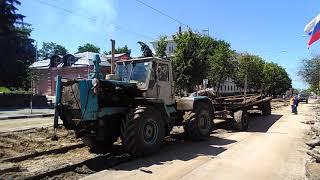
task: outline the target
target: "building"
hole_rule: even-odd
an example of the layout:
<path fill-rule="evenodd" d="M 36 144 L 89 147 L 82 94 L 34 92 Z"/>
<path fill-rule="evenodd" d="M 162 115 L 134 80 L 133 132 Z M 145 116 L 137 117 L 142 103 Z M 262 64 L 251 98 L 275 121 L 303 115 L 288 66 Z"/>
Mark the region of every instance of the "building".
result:
<path fill-rule="evenodd" d="M 130 57 L 125 53 L 118 53 L 120 54 L 115 54 L 114 57 L 114 61 L 121 61 L 130 59 Z M 111 54 L 107 55 L 106 56 L 106 57 L 110 63 L 111 59 Z"/>
<path fill-rule="evenodd" d="M 56 95 L 55 94 L 55 76 L 60 75 L 65 79 L 70 79 L 87 78 L 89 73 L 93 71 L 93 63 L 92 61 L 96 53 L 88 52 L 83 53 L 69 54 L 63 56 L 55 55 L 47 59 L 34 62 L 30 67 L 30 68 L 34 70 L 35 74 L 34 87 L 34 92 L 37 94 L 52 96 Z M 100 70 L 104 75 L 110 72 L 110 64 L 108 56 L 100 53 L 101 64 L 100 62 Z M 126 57 L 123 55 L 115 55 L 120 61 Z"/>
<path fill-rule="evenodd" d="M 172 57 L 174 54 L 174 52 L 176 48 L 176 44 L 172 38 L 168 38 L 167 40 L 166 38 L 167 43 L 167 47 L 165 52 L 166 52 L 167 57 Z M 149 43 L 153 44 L 152 45 L 155 52 L 157 48 L 157 45 L 158 41 L 154 41 Z"/>

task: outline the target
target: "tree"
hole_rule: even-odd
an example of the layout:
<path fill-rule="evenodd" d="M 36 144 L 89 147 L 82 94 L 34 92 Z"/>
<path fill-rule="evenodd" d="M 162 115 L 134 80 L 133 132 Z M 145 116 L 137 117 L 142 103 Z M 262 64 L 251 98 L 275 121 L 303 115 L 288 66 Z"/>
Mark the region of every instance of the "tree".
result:
<path fill-rule="evenodd" d="M 285 93 L 288 89 L 292 87 L 291 83 L 292 83 L 291 79 L 290 79 L 288 74 L 284 68 L 277 64 L 270 62 L 272 63 L 265 63 L 263 69 L 263 88 L 266 93 L 272 95 L 280 95 Z"/>
<path fill-rule="evenodd" d="M 64 46 L 56 44 L 57 43 L 51 42 L 43 42 L 42 48 L 39 51 L 39 56 L 43 58 L 44 59 L 50 58 L 51 56 L 56 55 L 62 55 L 62 56 L 67 54 L 68 52 L 67 50 Z"/>
<path fill-rule="evenodd" d="M 100 48 L 92 44 L 88 43 L 84 44 L 86 45 L 80 46 L 78 47 L 78 51 L 77 53 L 87 52 L 91 52 L 98 53 L 100 52 Z"/>
<path fill-rule="evenodd" d="M 126 53 L 130 58 L 131 52 L 131 48 L 130 50 L 126 44 L 124 47 L 119 47 L 115 49 L 115 54 Z M 111 51 L 107 52 L 104 52 L 106 55 L 111 54 Z"/>
<path fill-rule="evenodd" d="M 165 36 L 161 36 L 159 39 L 158 43 L 157 41 L 156 56 L 162 58 L 163 58 L 167 57 L 166 52 L 165 53 L 167 46 L 168 42 L 166 40 L 167 37 Z"/>
<path fill-rule="evenodd" d="M 219 88 L 221 83 L 225 81 L 228 77 L 234 79 L 237 65 L 237 63 L 234 59 L 235 53 L 234 51 L 230 49 L 230 44 L 220 40 L 217 45 L 217 46 L 209 57 L 210 67 L 209 74 L 208 76 L 210 81 L 213 82 L 218 92 L 219 92 L 220 88 Z"/>
<path fill-rule="evenodd" d="M 215 42 L 212 38 L 195 33 L 190 30 L 189 31 L 176 34 L 173 38 L 177 45 L 177 46 L 172 62 L 175 81 L 178 93 L 182 91 L 180 90 L 194 91 L 195 86 L 201 84 L 203 79 L 207 77 L 209 66 L 208 59 L 208 55 L 211 49 L 215 46 Z"/>
<path fill-rule="evenodd" d="M 317 91 L 319 95 L 320 93 L 320 57 L 319 55 L 315 55 L 317 56 L 314 56 L 310 59 L 306 59 L 302 60 L 301 66 L 299 72 L 299 76 L 301 76 L 303 80 L 309 84 L 310 85 L 310 89 L 316 92 Z"/>
<path fill-rule="evenodd" d="M 144 43 L 140 41 L 136 42 L 141 46 L 142 57 L 153 57 L 153 53 L 149 46 Z"/>
<path fill-rule="evenodd" d="M 18 10 L 17 6 L 21 4 L 19 0 L 2 0 L 0 4 L 0 57 L 1 55 L 0 70 L 3 76 L 0 76 L 0 86 L 4 86 L 9 87 L 15 89 L 21 88 L 26 89 L 28 88 L 27 74 L 26 70 L 29 65 L 34 61 L 35 53 L 35 48 L 33 44 L 32 44 L 34 40 L 30 38 L 30 34 L 32 30 L 29 24 L 23 22 L 24 16 L 15 12 Z"/>
<path fill-rule="evenodd" d="M 238 57 L 239 65 L 237 72 L 237 79 L 236 77 L 237 82 L 240 86 L 244 87 L 245 77 L 247 77 L 248 88 L 253 89 L 256 91 L 261 88 L 263 80 L 263 74 L 264 60 L 260 57 L 256 55 L 246 54 L 242 54 Z"/>

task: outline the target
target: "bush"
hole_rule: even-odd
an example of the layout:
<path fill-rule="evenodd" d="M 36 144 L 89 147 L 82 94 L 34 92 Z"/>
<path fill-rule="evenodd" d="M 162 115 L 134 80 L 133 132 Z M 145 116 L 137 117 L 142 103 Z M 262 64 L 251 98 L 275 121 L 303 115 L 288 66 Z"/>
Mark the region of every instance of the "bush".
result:
<path fill-rule="evenodd" d="M 0 92 L 4 93 L 8 93 L 12 91 L 8 88 L 6 87 L 0 87 Z"/>

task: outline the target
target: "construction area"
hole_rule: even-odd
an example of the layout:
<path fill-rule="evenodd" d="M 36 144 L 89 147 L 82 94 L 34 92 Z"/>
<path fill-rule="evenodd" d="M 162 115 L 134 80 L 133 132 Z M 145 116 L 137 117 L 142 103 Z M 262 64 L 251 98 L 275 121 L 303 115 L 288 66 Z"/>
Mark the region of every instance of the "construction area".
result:
<path fill-rule="evenodd" d="M 32 128 L 23 125 L 25 120 L 11 120 L 14 121 L 22 121 L 20 130 L 4 132 L 0 134 L 1 157 L 0 172 L 0 179 L 77 179 L 81 178 L 92 179 L 125 179 L 129 177 L 133 179 L 149 178 L 156 179 L 186 179 L 210 177 L 213 172 L 217 179 L 231 179 L 235 177 L 246 177 L 246 179 L 303 179 L 305 175 L 305 163 L 307 175 L 319 178 L 319 166 L 314 159 L 306 156 L 307 148 L 303 143 L 317 136 L 309 125 L 314 123 L 318 108 L 318 104 L 301 104 L 299 115 L 292 115 L 289 110 L 288 101 L 282 100 L 273 100 L 271 104 L 272 110 L 272 116 L 259 116 L 254 112 L 250 113 L 250 124 L 247 132 L 239 132 L 231 130 L 226 123 L 217 121 L 216 127 L 208 140 L 197 142 L 186 140 L 184 131 L 182 127 L 177 127 L 173 129 L 169 136 L 165 137 L 165 142 L 162 146 L 160 152 L 143 158 L 137 158 L 130 156 L 122 147 L 119 139 L 108 152 L 90 153 L 90 149 L 74 136 L 74 132 L 61 127 L 58 130 L 59 141 L 52 141 L 53 128 L 48 126 Z M 313 144 L 312 146 L 318 148 L 319 146 Z M 259 167 L 255 164 L 260 162 Z M 227 171 L 231 173 L 222 173 Z"/>

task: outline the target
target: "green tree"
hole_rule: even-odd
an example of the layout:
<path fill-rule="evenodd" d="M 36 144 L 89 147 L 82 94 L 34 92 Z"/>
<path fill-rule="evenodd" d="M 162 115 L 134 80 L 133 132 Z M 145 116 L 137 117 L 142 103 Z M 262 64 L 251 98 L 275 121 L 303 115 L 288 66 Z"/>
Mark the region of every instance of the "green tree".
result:
<path fill-rule="evenodd" d="M 209 74 L 208 76 L 210 81 L 214 83 L 215 86 L 219 93 L 220 88 L 220 84 L 224 82 L 227 78 L 231 78 L 234 79 L 237 66 L 237 62 L 234 59 L 235 53 L 234 51 L 230 49 L 230 44 L 220 40 L 216 48 L 214 48 L 212 53 L 209 57 L 210 67 Z"/>
<path fill-rule="evenodd" d="M 156 56 L 162 58 L 163 58 L 167 57 L 166 52 L 165 53 L 167 46 L 168 42 L 166 41 L 167 37 L 165 36 L 161 36 L 159 39 L 158 43 L 157 41 Z"/>
<path fill-rule="evenodd" d="M 237 72 L 237 76 L 236 78 L 237 82 L 240 86 L 244 87 L 245 77 L 247 77 L 248 88 L 253 89 L 256 91 L 262 87 L 263 78 L 263 74 L 264 60 L 260 57 L 256 55 L 252 55 L 245 53 L 247 54 L 242 54 L 238 57 L 239 65 Z"/>
<path fill-rule="evenodd" d="M 100 52 L 100 48 L 94 45 L 94 44 L 87 43 L 82 46 L 80 46 L 78 47 L 78 51 L 77 53 L 87 52 L 91 52 L 98 53 Z"/>
<path fill-rule="evenodd" d="M 56 55 L 66 55 L 68 52 L 66 48 L 64 46 L 56 44 L 57 43 L 51 42 L 43 42 L 42 48 L 39 51 L 39 56 L 43 58 L 44 59 L 50 58 L 51 56 Z"/>
<path fill-rule="evenodd" d="M 1 55 L 0 69 L 2 76 L 0 76 L 0 86 L 10 87 L 15 89 L 22 88 L 26 89 L 28 84 L 27 79 L 27 74 L 26 70 L 29 65 L 34 61 L 35 52 L 35 48 L 33 44 L 32 44 L 34 40 L 30 38 L 30 34 L 32 30 L 29 24 L 23 22 L 24 15 L 17 13 L 18 9 L 17 7 L 21 4 L 19 0 L 2 0 L 0 4 L 0 57 Z"/>
<path fill-rule="evenodd" d="M 175 81 L 177 89 L 176 89 L 179 93 L 181 90 L 194 91 L 196 85 L 201 84 L 203 79 L 207 77 L 209 67 L 208 56 L 211 49 L 215 47 L 215 41 L 211 38 L 207 36 L 203 36 L 197 33 L 195 33 L 190 30 L 189 31 L 176 34 L 173 38 L 177 45 L 175 53 L 172 62 Z"/>
<path fill-rule="evenodd" d="M 136 42 L 141 46 L 142 57 L 153 57 L 153 53 L 149 46 L 146 44 L 140 41 Z"/>
<path fill-rule="evenodd" d="M 119 47 L 115 49 L 115 54 L 126 53 L 130 58 L 131 52 L 131 48 L 130 50 L 126 44 L 124 47 Z M 111 51 L 107 52 L 104 52 L 106 55 L 111 54 Z"/>
<path fill-rule="evenodd" d="M 299 72 L 299 76 L 302 77 L 303 80 L 309 84 L 311 90 L 312 90 L 319 93 L 317 94 L 320 94 L 320 56 L 318 55 L 316 55 L 309 59 L 306 59 L 302 60 L 301 66 Z"/>
<path fill-rule="evenodd" d="M 292 83 L 290 78 L 288 74 L 284 68 L 277 64 L 270 62 L 272 63 L 265 63 L 263 69 L 263 88 L 266 93 L 272 95 L 280 95 L 285 93 L 288 89 L 292 87 Z"/>

